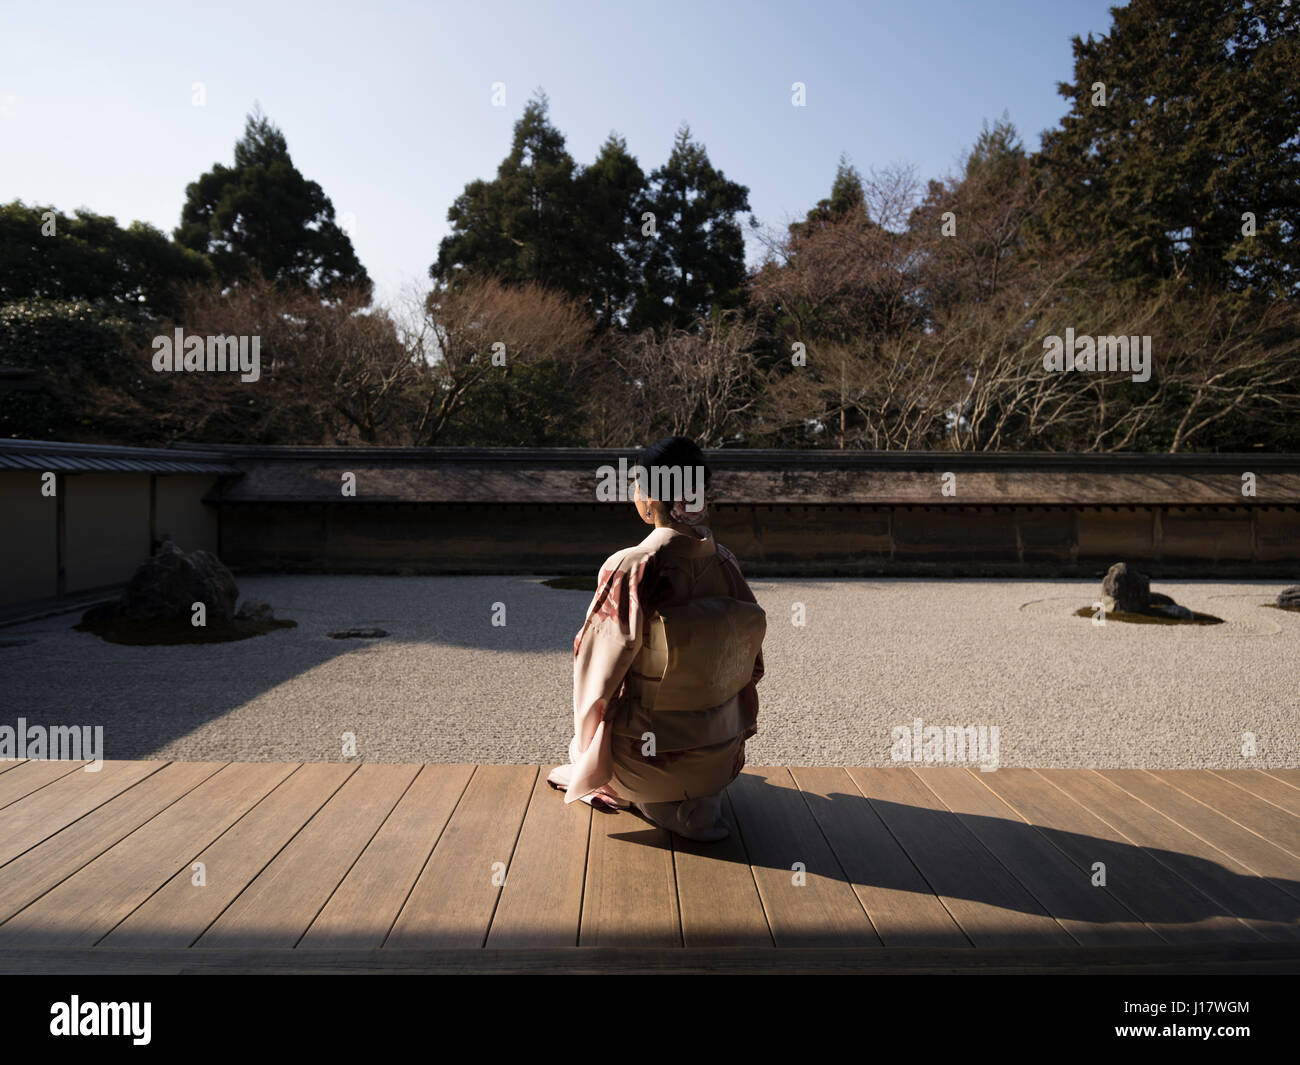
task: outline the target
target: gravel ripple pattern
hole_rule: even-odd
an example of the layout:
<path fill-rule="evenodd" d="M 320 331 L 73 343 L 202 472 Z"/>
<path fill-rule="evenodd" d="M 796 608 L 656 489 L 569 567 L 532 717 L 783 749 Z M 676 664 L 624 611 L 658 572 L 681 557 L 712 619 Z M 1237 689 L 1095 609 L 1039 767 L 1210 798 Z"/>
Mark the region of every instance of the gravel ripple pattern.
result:
<path fill-rule="evenodd" d="M 1188 607 L 1225 618 L 1221 626 L 1095 625 L 1072 612 L 1098 599 L 1098 581 L 771 579 L 750 582 L 769 619 L 758 733 L 746 748 L 749 765 L 889 765 L 895 727 L 997 725 L 1000 765 L 1041 767 L 1272 768 L 1300 766 L 1300 615 L 1265 607 L 1285 582 L 1157 582 L 1155 587 Z M 4 639 L 30 642 L 0 648 L 6 710 L 0 724 L 104 725 L 105 757 L 196 760 L 344 761 L 344 734 L 354 735 L 358 760 L 395 762 L 553 763 L 565 760 L 572 724 L 572 643 L 591 593 L 547 588 L 538 577 L 262 576 L 241 579 L 241 594 L 262 597 L 299 626 L 236 643 L 145 648 L 114 645 L 72 629 L 74 614 L 8 628 Z M 386 629 L 388 638 L 335 640 L 327 632 L 364 626 Z M 1254 736 L 1255 755 L 1242 755 L 1247 733 Z"/>

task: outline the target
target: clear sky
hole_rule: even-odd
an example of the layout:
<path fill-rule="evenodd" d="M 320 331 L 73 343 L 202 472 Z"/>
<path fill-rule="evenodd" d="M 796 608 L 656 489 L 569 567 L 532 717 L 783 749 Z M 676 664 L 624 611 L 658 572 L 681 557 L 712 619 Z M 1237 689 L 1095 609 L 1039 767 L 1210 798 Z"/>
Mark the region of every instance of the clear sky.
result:
<path fill-rule="evenodd" d="M 67 213 L 81 205 L 125 223 L 141 218 L 170 233 L 178 222 L 186 185 L 217 162 L 228 164 L 254 101 L 284 131 L 295 165 L 329 195 L 338 214 L 354 218 L 354 244 L 383 301 L 413 282 L 425 285 L 450 204 L 470 179 L 492 176 L 509 149 L 512 126 L 535 87 L 547 91 L 553 120 L 578 163 L 590 162 L 610 130 L 618 130 L 647 173 L 666 160 L 676 128 L 685 120 L 728 178 L 749 186 L 752 211 L 764 225 L 784 225 L 827 194 L 841 152 L 862 170 L 912 163 L 923 180 L 948 174 L 987 121 L 1008 113 L 1031 150 L 1067 110 L 1055 86 L 1072 77 L 1071 36 L 1109 31 L 1109 0 L 763 0 L 754 3 L 664 0 L 643 3 L 513 0 L 467 2 L 159 2 L 7 4 L 0 22 L 0 202 L 50 203 Z M 806 107 L 791 106 L 791 85 L 806 84 Z M 505 83 L 506 107 L 492 106 L 494 82 Z M 203 106 L 194 105 L 195 83 L 202 83 Z"/>

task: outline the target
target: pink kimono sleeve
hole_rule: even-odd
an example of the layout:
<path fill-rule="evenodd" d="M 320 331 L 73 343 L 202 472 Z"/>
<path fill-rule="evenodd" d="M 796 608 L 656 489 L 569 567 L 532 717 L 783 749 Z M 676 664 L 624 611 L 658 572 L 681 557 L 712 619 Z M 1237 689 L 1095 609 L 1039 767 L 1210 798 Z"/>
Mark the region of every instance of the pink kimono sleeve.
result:
<path fill-rule="evenodd" d="M 575 639 L 574 678 L 574 735 L 569 748 L 570 764 L 553 770 L 548 780 L 566 789 L 565 804 L 584 799 L 608 783 L 612 776 L 612 729 L 606 716 L 611 702 L 618 693 L 630 665 L 642 646 L 644 616 L 639 588 L 649 559 L 645 559 L 635 566 L 602 568 L 597 591 L 582 628 Z"/>

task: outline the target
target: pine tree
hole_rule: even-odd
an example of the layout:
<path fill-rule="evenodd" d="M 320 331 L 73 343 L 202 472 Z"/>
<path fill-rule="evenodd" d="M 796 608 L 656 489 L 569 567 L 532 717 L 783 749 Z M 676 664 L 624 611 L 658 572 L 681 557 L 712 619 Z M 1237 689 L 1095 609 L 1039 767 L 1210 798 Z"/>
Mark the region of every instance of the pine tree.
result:
<path fill-rule="evenodd" d="M 574 227 L 580 223 L 574 161 L 567 151 L 563 134 L 550 123 L 548 98 L 539 89 L 515 125 L 512 148 L 492 181 L 472 181 L 447 212 L 453 231 L 441 241 L 437 259 L 428 272 L 434 280 L 449 281 L 458 273 L 494 275 L 511 284 L 533 281 L 576 295 L 583 291 L 581 241 Z"/>
<path fill-rule="evenodd" d="M 218 164 L 189 186 L 180 224 L 173 234 L 180 244 L 208 255 L 221 282 L 228 285 L 248 280 L 255 272 L 276 283 L 314 290 L 327 297 L 348 288 L 358 287 L 368 296 L 373 287 L 346 234 L 336 223 L 333 205 L 318 183 L 305 179 L 292 162 L 283 133 L 257 110 L 247 118 L 244 135 L 235 147 L 233 168 Z"/>
<path fill-rule="evenodd" d="M 1040 160 L 1049 188 L 1049 232 L 1080 247 L 1113 236 L 1116 246 L 1102 264 L 1111 280 L 1142 285 L 1156 279 L 1180 278 L 1192 287 L 1293 291 L 1300 280 L 1300 243 L 1296 239 L 1300 208 L 1300 143 L 1296 136 L 1300 89 L 1300 10 L 1277 0 L 1248 4 L 1233 0 L 1136 0 L 1128 6 L 1111 8 L 1114 21 L 1108 36 L 1074 40 L 1074 81 L 1057 89 L 1072 104 L 1059 129 L 1045 134 Z M 1250 226 L 1253 215 L 1254 237 L 1242 233 Z"/>
<path fill-rule="evenodd" d="M 641 234 L 643 223 L 639 211 L 645 197 L 646 177 L 636 159 L 628 153 L 625 140 L 611 133 L 593 164 L 582 171 L 576 184 L 580 206 L 578 216 L 587 245 L 583 257 L 582 281 L 594 316 L 602 329 L 624 324 L 631 309 L 633 296 L 639 284 L 641 265 L 647 245 Z"/>
<path fill-rule="evenodd" d="M 651 174 L 645 209 L 653 214 L 656 236 L 648 245 L 641 290 L 632 314 L 632 327 L 687 326 L 700 317 L 708 317 L 743 304 L 745 272 L 743 234 L 735 215 L 750 210 L 747 187 L 730 181 L 710 163 L 705 147 L 692 140 L 688 126 L 684 125 L 678 131 L 669 161 Z"/>
<path fill-rule="evenodd" d="M 843 218 L 857 212 L 866 212 L 865 192 L 861 175 L 848 161 L 846 155 L 841 155 L 832 184 L 830 196 L 819 201 L 808 213 L 804 221 L 793 223 L 790 227 L 791 235 L 805 235 L 812 229 Z"/>

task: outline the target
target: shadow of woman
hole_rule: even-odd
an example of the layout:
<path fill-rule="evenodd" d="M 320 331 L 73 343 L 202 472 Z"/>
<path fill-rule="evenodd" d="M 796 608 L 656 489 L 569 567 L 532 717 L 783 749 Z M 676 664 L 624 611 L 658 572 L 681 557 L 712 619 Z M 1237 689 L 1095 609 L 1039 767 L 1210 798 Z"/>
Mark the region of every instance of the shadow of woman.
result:
<path fill-rule="evenodd" d="M 925 778 L 905 768 L 853 770 L 853 779 L 842 769 L 794 770 L 795 775 L 862 786 L 868 794 L 795 784 L 786 769 L 745 770 L 724 793 L 732 835 L 718 843 L 696 843 L 656 828 L 612 833 L 613 838 L 752 867 L 760 890 L 791 883 L 851 886 L 877 927 L 873 905 L 898 908 L 890 892 L 937 898 L 974 945 L 1008 940 L 1014 921 L 998 932 L 998 915 L 1027 914 L 1057 925 L 1045 942 L 1186 941 L 1300 942 L 1300 880 L 1238 871 L 1246 867 L 1226 854 L 1222 863 L 1199 855 L 1129 842 L 1118 832 L 1109 837 L 1018 819 L 1009 805 L 1005 817 L 943 809 L 897 798 Z M 1300 864 L 1288 851 L 1275 847 L 1278 869 Z M 943 805 L 921 784 L 920 801 Z M 977 776 L 960 768 L 922 771 Z M 1152 809 L 1148 816 L 1155 823 L 1165 816 Z M 1033 771 L 1007 769 L 1000 774 L 1025 774 Z M 1026 926 L 1024 941 L 1035 938 Z M 1081 823 L 1090 815 L 1080 808 Z"/>

